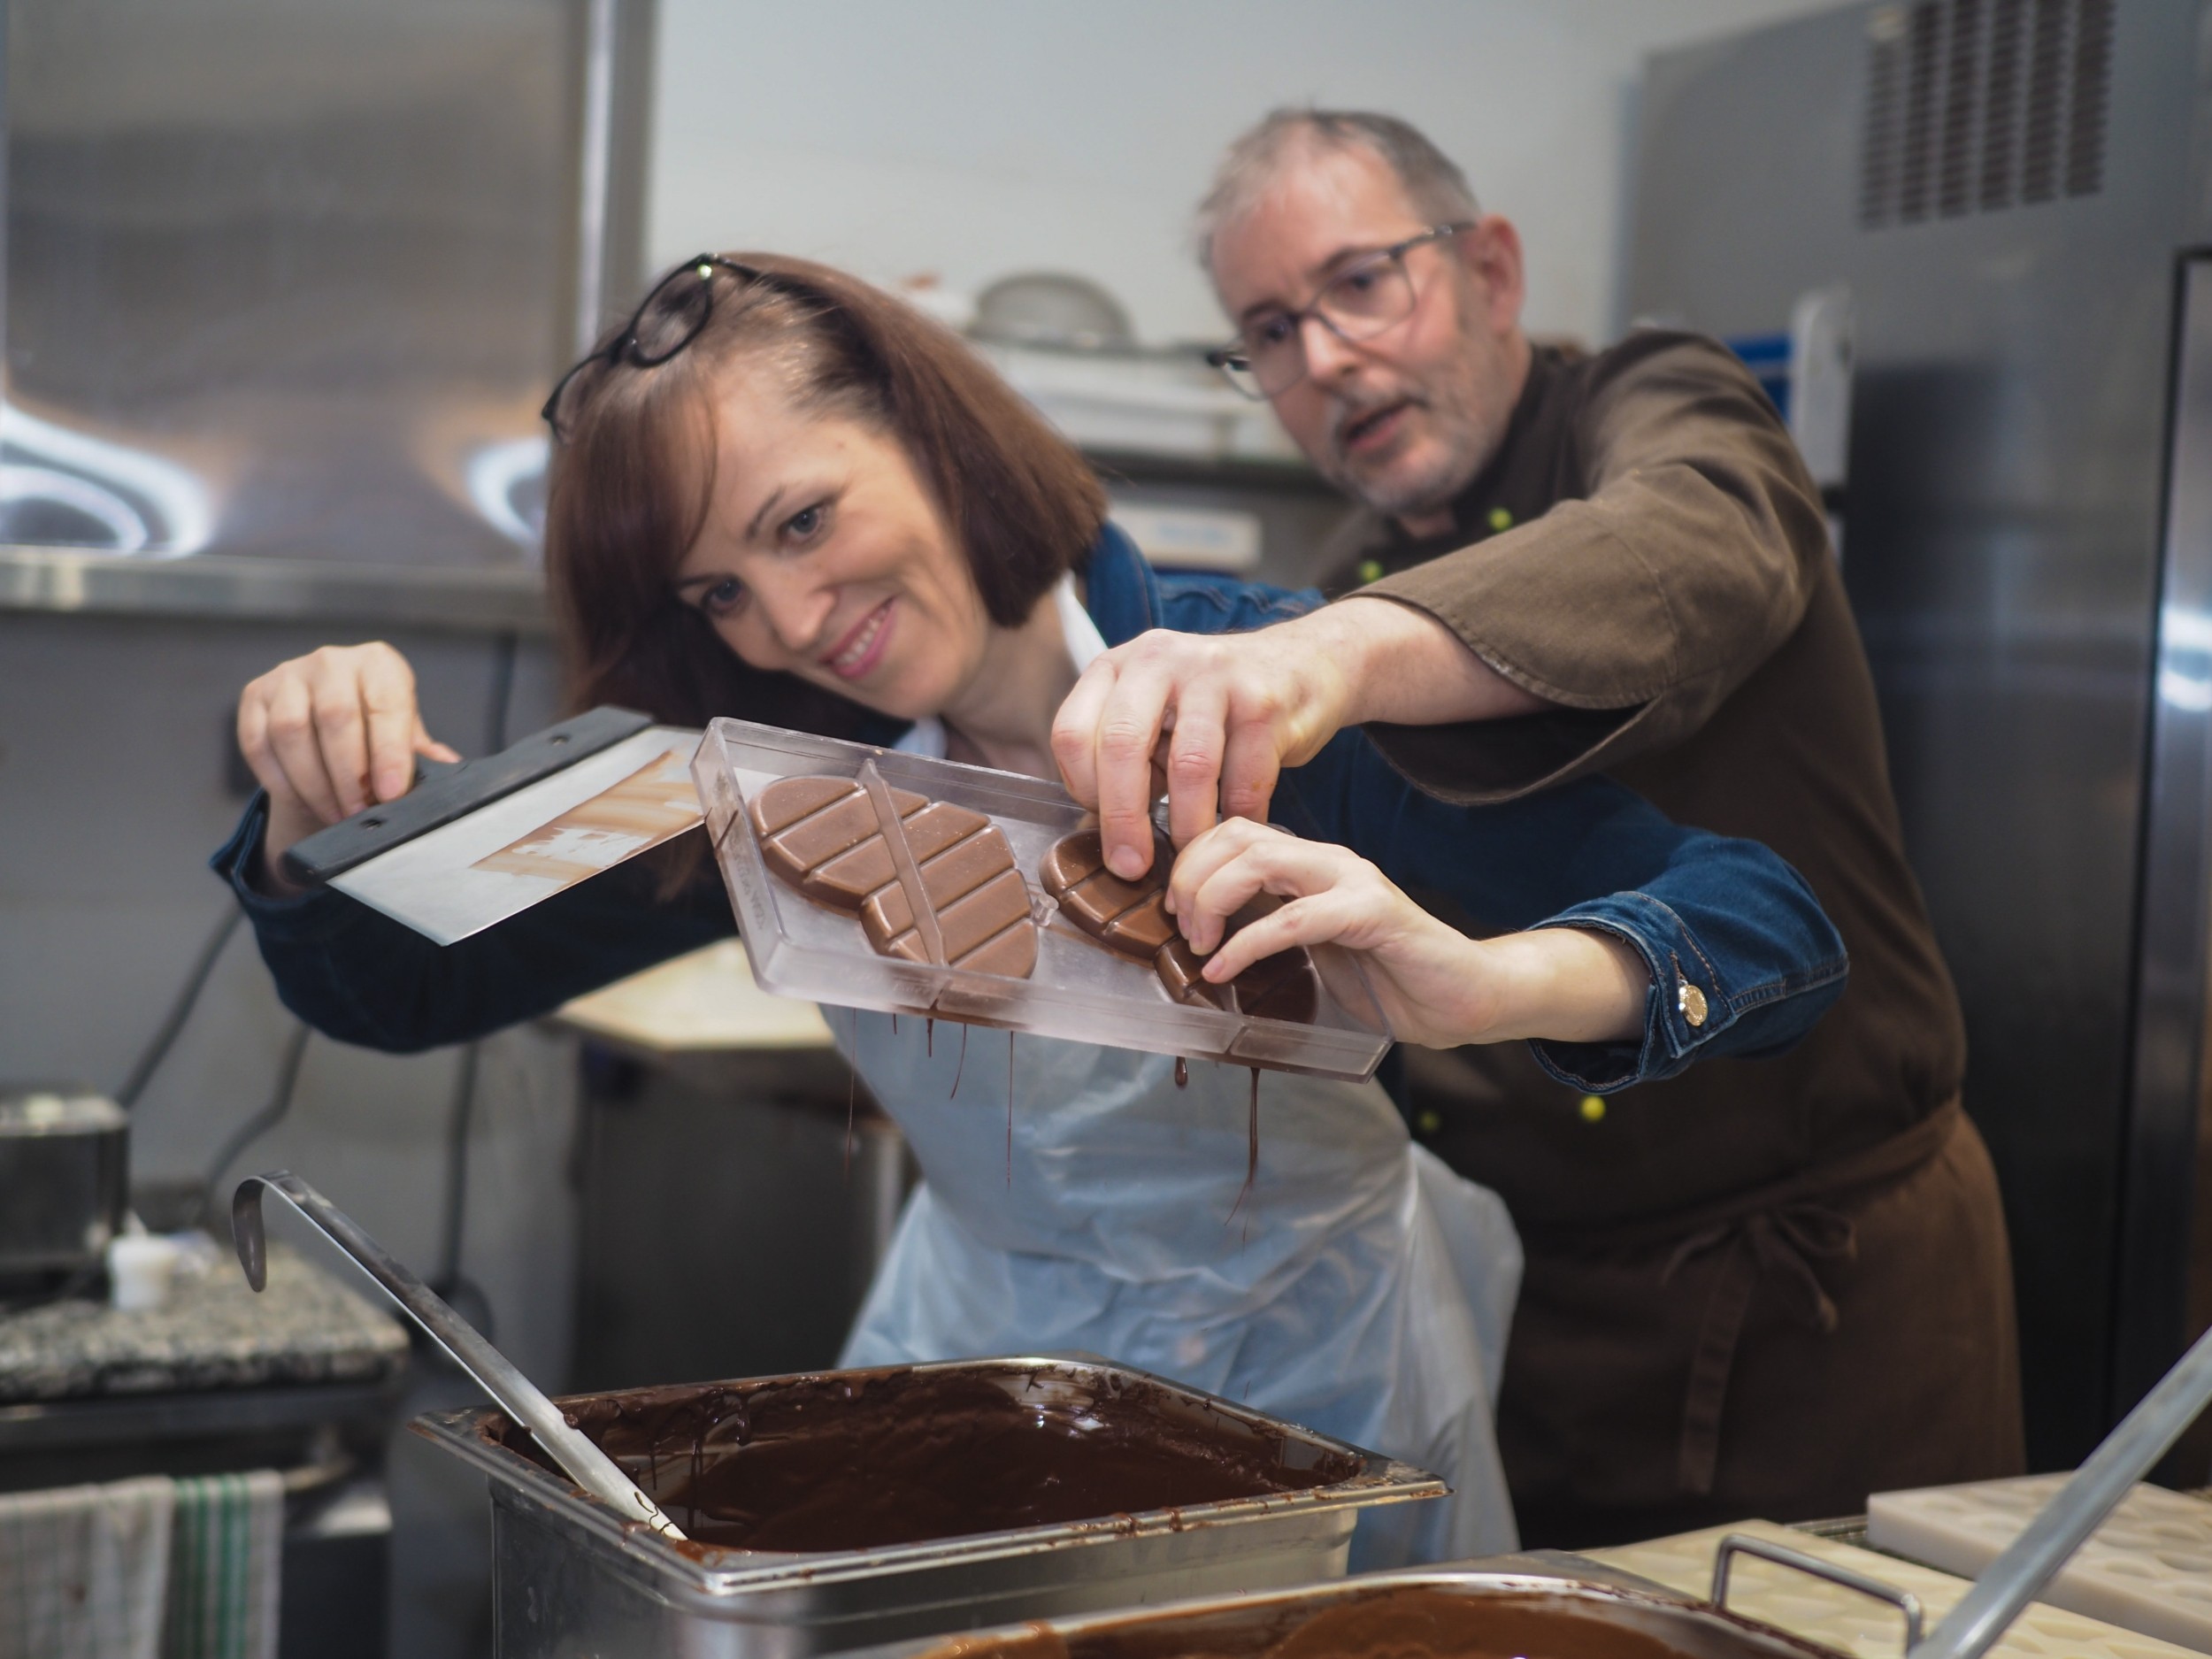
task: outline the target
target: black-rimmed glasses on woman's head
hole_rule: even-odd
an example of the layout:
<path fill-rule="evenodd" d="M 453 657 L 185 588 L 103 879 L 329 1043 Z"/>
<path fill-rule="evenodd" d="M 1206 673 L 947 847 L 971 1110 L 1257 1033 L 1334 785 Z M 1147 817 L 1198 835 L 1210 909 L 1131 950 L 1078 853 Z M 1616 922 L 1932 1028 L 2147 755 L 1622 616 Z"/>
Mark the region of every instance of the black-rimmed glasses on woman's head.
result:
<path fill-rule="evenodd" d="M 1414 248 L 1449 238 L 1471 227 L 1463 222 L 1434 226 L 1391 246 L 1359 256 L 1324 283 L 1312 302 L 1302 310 L 1271 310 L 1250 319 L 1236 341 L 1207 353 L 1206 362 L 1221 371 L 1238 390 L 1256 400 L 1277 396 L 1298 383 L 1308 373 L 1303 326 L 1308 319 L 1317 320 L 1348 343 L 1373 338 L 1410 316 L 1417 298 L 1404 257 Z"/>
<path fill-rule="evenodd" d="M 701 334 L 713 312 L 717 274 L 726 273 L 746 285 L 760 278 L 759 271 L 715 254 L 703 253 L 672 269 L 644 297 L 621 333 L 606 346 L 594 350 L 570 368 L 557 382 L 540 412 L 557 441 L 565 437 L 560 415 L 562 400 L 578 377 L 594 366 L 611 368 L 626 363 L 639 369 L 658 366 L 678 355 Z"/>

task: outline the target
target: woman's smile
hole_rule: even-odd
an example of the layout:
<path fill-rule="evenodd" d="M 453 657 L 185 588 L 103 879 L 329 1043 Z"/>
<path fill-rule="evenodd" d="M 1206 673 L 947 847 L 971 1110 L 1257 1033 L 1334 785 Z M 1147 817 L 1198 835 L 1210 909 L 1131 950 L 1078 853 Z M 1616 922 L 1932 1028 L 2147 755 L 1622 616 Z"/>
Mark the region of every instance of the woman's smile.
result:
<path fill-rule="evenodd" d="M 818 659 L 824 666 L 848 682 L 864 680 L 882 659 L 894 631 L 894 600 L 886 600 L 862 618 L 829 653 Z"/>

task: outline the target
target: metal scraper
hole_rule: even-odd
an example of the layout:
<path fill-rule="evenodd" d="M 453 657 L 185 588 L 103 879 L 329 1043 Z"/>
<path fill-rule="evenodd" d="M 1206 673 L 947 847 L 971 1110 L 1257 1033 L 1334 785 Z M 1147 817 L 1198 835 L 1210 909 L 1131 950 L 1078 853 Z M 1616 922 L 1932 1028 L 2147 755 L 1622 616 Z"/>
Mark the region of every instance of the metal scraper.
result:
<path fill-rule="evenodd" d="M 283 856 L 294 880 L 330 885 L 444 946 L 463 940 L 682 833 L 701 821 L 702 812 L 688 768 L 701 733 L 654 725 L 636 712 L 608 706 L 547 729 L 494 756 L 439 771 L 397 801 L 373 806 L 298 843 Z"/>

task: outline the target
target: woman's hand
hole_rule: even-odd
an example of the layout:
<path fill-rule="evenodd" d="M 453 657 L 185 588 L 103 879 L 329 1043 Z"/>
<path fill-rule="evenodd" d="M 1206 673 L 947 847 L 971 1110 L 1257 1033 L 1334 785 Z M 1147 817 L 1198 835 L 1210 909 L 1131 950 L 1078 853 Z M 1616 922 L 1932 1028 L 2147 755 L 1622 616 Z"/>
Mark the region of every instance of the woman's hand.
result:
<path fill-rule="evenodd" d="M 1333 943 L 1360 954 L 1373 989 L 1398 1039 L 1436 1048 L 1531 1038 L 1571 1041 L 1619 1041 L 1641 1035 L 1650 976 L 1640 956 L 1623 941 L 1596 931 L 1558 927 L 1480 941 L 1469 938 L 1425 912 L 1371 864 L 1341 846 L 1300 839 L 1249 820 L 1229 819 L 1196 839 L 1178 856 L 1166 901 L 1194 949 L 1210 955 L 1203 976 L 1218 984 L 1256 961 L 1294 945 Z M 1263 893 L 1287 901 L 1221 942 L 1227 918 Z"/>
<path fill-rule="evenodd" d="M 380 641 L 349 647 L 328 646 L 282 664 L 248 684 L 242 694 L 235 728 L 240 750 L 271 798 L 270 819 L 264 846 L 264 882 L 274 890 L 291 891 L 278 861 L 282 852 L 304 837 L 373 803 L 396 799 L 411 785 L 417 755 L 457 762 L 458 754 L 429 736 L 420 718 L 412 669 L 396 649 Z"/>

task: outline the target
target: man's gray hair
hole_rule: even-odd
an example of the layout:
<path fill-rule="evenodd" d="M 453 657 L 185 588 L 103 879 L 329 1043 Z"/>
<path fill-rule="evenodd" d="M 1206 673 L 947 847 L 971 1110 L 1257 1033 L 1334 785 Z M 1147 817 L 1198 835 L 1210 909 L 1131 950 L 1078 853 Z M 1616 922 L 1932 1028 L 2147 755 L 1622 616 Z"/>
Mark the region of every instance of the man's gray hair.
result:
<path fill-rule="evenodd" d="M 1417 214 L 1431 225 L 1475 220 L 1481 211 L 1461 169 L 1414 126 L 1396 117 L 1376 112 L 1285 107 L 1275 110 L 1231 143 L 1196 216 L 1196 250 L 1201 264 L 1210 269 L 1212 243 L 1219 230 L 1250 210 L 1277 180 L 1287 161 L 1302 148 L 1329 150 L 1363 148 L 1381 160 L 1399 180 Z"/>

